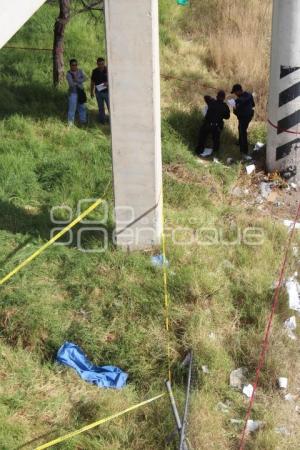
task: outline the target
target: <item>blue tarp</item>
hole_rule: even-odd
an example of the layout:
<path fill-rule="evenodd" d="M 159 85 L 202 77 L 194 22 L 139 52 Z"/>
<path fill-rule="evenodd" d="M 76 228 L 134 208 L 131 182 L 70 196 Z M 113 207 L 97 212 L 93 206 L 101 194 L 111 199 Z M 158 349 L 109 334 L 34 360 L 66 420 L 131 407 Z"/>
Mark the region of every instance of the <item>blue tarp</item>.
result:
<path fill-rule="evenodd" d="M 94 366 L 83 352 L 80 347 L 70 342 L 65 342 L 59 350 L 58 350 L 56 358 L 59 363 L 66 365 L 76 370 L 80 377 L 84 380 L 90 383 L 95 384 L 99 387 L 108 388 L 114 388 L 119 389 L 126 385 L 126 382 L 128 375 L 116 366 Z"/>

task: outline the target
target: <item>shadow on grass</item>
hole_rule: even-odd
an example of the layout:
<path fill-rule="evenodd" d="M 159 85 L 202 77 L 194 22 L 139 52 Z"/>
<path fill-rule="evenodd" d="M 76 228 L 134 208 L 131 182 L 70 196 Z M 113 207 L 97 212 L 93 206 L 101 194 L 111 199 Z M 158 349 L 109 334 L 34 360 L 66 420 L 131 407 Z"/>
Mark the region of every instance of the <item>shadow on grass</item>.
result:
<path fill-rule="evenodd" d="M 0 120 L 16 114 L 35 119 L 39 119 L 56 118 L 65 123 L 67 122 L 68 92 L 61 89 L 57 89 L 51 86 L 36 82 L 28 84 L 14 84 L 1 81 L 0 104 Z M 98 112 L 95 104 L 88 112 L 89 119 L 87 128 L 99 128 L 106 136 L 110 136 L 110 124 L 100 125 L 98 119 Z"/>
<path fill-rule="evenodd" d="M 44 206 L 36 212 L 26 210 L 26 209 L 16 206 L 9 202 L 5 201 L 0 201 L 0 230 L 4 230 L 14 234 L 22 234 L 27 236 L 25 240 L 19 244 L 0 261 L 0 265 L 3 267 L 18 254 L 17 253 L 32 243 L 34 239 L 41 239 L 46 242 L 69 224 L 55 224 L 51 223 L 49 208 Z M 84 224 L 79 223 L 58 240 L 55 245 L 63 245 L 69 247 L 76 248 L 84 252 L 100 253 L 112 243 L 113 237 L 114 224 L 110 222 L 104 225 Z"/>

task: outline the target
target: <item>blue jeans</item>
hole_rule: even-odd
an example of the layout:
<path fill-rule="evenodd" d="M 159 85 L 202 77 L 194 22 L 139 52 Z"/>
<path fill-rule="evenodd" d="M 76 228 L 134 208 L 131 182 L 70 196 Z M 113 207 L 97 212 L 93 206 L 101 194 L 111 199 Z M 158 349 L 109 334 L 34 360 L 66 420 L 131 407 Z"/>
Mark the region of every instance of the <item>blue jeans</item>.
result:
<path fill-rule="evenodd" d="M 108 90 L 99 92 L 99 91 L 96 90 L 96 97 L 98 105 L 99 113 L 99 117 L 100 123 L 104 123 L 105 121 L 105 103 L 109 112 L 109 95 Z"/>
<path fill-rule="evenodd" d="M 81 123 L 86 123 L 87 121 L 87 116 L 86 105 L 84 104 L 79 104 L 78 101 L 78 97 L 77 93 L 71 93 L 70 95 L 69 93 L 68 110 L 68 123 L 74 123 L 76 111 L 78 111 L 79 115 L 79 119 Z"/>

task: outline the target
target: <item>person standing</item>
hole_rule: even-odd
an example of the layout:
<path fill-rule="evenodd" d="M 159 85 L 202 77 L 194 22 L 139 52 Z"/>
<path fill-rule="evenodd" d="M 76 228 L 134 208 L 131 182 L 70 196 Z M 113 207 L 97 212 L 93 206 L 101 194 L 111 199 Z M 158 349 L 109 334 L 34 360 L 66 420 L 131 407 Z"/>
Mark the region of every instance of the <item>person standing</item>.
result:
<path fill-rule="evenodd" d="M 224 101 L 226 96 L 225 92 L 222 90 L 217 93 L 217 98 L 215 99 L 209 96 L 205 96 L 204 98 L 207 104 L 207 111 L 205 115 L 203 123 L 200 130 L 198 143 L 197 148 L 197 152 L 200 157 L 203 153 L 206 141 L 209 135 L 212 135 L 213 143 L 213 152 L 218 152 L 220 145 L 220 139 L 221 133 L 224 127 L 224 120 L 228 120 L 230 117 L 230 110 L 228 106 Z"/>
<path fill-rule="evenodd" d="M 86 124 L 87 120 L 86 101 L 87 100 L 83 85 L 83 84 L 86 79 L 86 77 L 82 70 L 78 68 L 78 63 L 76 59 L 70 59 L 70 69 L 67 73 L 66 78 L 68 83 L 69 89 L 68 114 L 68 125 L 72 126 L 74 123 L 76 111 L 78 111 L 80 123 Z"/>
<path fill-rule="evenodd" d="M 243 90 L 242 86 L 239 84 L 235 84 L 232 89 L 231 94 L 235 94 L 236 96 L 234 112 L 238 119 L 239 143 L 240 150 L 242 157 L 246 159 L 250 159 L 248 153 L 249 149 L 248 140 L 248 135 L 247 131 L 250 123 L 254 116 L 254 112 L 255 104 L 254 99 L 252 94 Z"/>
<path fill-rule="evenodd" d="M 92 71 L 91 80 L 91 85 L 90 89 L 92 99 L 96 95 L 98 105 L 99 115 L 99 120 L 101 124 L 105 124 L 105 103 L 109 113 L 109 102 L 108 79 L 108 74 L 104 59 L 100 57 L 97 60 L 97 67 Z"/>

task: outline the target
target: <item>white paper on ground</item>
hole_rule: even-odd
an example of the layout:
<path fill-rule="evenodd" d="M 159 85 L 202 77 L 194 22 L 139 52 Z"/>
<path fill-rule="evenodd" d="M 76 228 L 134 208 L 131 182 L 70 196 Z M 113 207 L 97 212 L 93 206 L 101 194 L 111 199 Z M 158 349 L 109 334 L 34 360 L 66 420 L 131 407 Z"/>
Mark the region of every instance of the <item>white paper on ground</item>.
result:
<path fill-rule="evenodd" d="M 254 432 L 261 428 L 263 426 L 263 422 L 261 421 L 256 421 L 249 419 L 247 422 L 246 431 L 249 432 Z"/>
<path fill-rule="evenodd" d="M 284 322 L 284 328 L 292 330 L 296 330 L 297 327 L 296 318 L 297 317 L 293 316 L 291 317 Z"/>
<path fill-rule="evenodd" d="M 205 157 L 211 156 L 213 152 L 213 149 L 209 148 L 205 148 L 203 152 L 202 152 L 200 156 Z"/>
<path fill-rule="evenodd" d="M 290 277 L 286 282 L 286 287 L 289 299 L 289 308 L 296 311 L 300 312 L 300 286 L 297 280 L 296 280 L 292 277 Z"/>
<path fill-rule="evenodd" d="M 253 164 L 246 166 L 246 171 L 248 175 L 249 175 L 254 172 L 255 172 L 255 165 Z"/>
<path fill-rule="evenodd" d="M 96 85 L 96 88 L 98 92 L 100 92 L 107 89 L 107 87 L 103 82 L 102 84 Z"/>
<path fill-rule="evenodd" d="M 253 393 L 254 388 L 252 388 L 254 387 L 250 384 L 244 386 L 242 391 L 244 395 L 245 395 L 249 398 L 251 398 Z"/>
<path fill-rule="evenodd" d="M 261 149 L 263 147 L 264 147 L 265 144 L 261 142 L 257 142 L 255 145 L 255 146 L 253 150 L 253 151 L 257 151 Z"/>
<path fill-rule="evenodd" d="M 291 230 L 293 228 L 294 222 L 291 220 L 285 220 L 284 219 L 283 224 Z M 295 229 L 300 229 L 300 223 L 296 223 L 295 225 Z"/>

